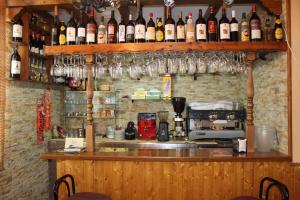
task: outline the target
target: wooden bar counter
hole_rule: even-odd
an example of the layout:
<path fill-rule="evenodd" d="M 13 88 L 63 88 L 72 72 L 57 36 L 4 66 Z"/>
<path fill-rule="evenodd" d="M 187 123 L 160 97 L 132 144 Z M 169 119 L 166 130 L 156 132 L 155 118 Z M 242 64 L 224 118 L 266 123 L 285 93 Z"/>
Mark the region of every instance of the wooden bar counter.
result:
<path fill-rule="evenodd" d="M 170 200 L 176 199 L 185 200 L 199 199 L 208 200 L 215 200 L 222 199 L 226 200 L 239 195 L 258 195 L 260 179 L 265 176 L 270 176 L 280 180 L 286 184 L 290 191 L 291 199 L 298 199 L 300 193 L 295 190 L 299 185 L 299 181 L 300 173 L 298 168 L 290 164 L 291 158 L 288 156 L 277 152 L 261 153 L 234 154 L 231 149 L 144 149 L 102 148 L 92 153 L 85 152 L 77 154 L 50 152 L 41 154 L 42 159 L 56 160 L 56 176 L 59 177 L 65 174 L 72 174 L 75 178 L 77 191 L 93 191 L 108 194 L 115 200 L 155 199 Z M 270 199 L 278 199 L 278 194 L 274 194 Z M 61 197 L 65 195 L 62 190 Z"/>

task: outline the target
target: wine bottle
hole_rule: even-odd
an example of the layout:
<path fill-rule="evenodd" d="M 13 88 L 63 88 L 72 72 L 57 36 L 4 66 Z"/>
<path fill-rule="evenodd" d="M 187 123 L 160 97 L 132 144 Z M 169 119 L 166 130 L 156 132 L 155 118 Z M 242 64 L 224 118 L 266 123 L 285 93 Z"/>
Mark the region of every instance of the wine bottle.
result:
<path fill-rule="evenodd" d="M 218 24 L 216 17 L 215 19 L 214 7 L 212 6 L 209 7 L 210 13 L 210 15 L 207 21 L 207 37 L 208 41 L 217 41 L 218 37 L 217 39 L 217 22 Z"/>
<path fill-rule="evenodd" d="M 66 43 L 66 27 L 63 20 L 62 22 L 61 20 L 59 31 L 59 45 L 65 45 Z"/>
<path fill-rule="evenodd" d="M 16 79 L 20 79 L 21 65 L 21 58 L 18 52 L 17 47 L 15 47 L 13 51 L 13 53 L 11 56 L 10 75 L 10 78 Z"/>
<path fill-rule="evenodd" d="M 192 18 L 192 13 L 189 13 L 189 18 L 187 22 L 187 26 L 185 27 L 187 27 L 186 36 L 186 42 L 194 42 L 195 40 L 195 29 Z"/>
<path fill-rule="evenodd" d="M 274 30 L 274 37 L 276 41 L 283 41 L 283 29 L 282 24 L 280 18 L 279 14 L 278 16 L 277 14 L 276 18 Z"/>
<path fill-rule="evenodd" d="M 147 22 L 147 27 L 146 38 L 147 42 L 155 42 L 155 24 L 153 20 L 153 13 L 150 13 L 149 16 L 150 18 L 148 24 Z"/>
<path fill-rule="evenodd" d="M 74 17 L 74 12 L 71 13 L 71 18 L 68 23 L 67 26 L 66 31 L 66 35 L 67 45 L 75 45 L 76 43 L 76 25 Z"/>
<path fill-rule="evenodd" d="M 229 21 L 226 15 L 226 10 L 224 6 L 222 9 L 222 18 L 220 19 L 219 26 L 219 35 L 220 41 L 229 41 L 230 39 L 230 26 Z"/>
<path fill-rule="evenodd" d="M 129 21 L 126 27 L 126 42 L 129 43 L 133 43 L 134 41 L 134 35 L 135 29 L 134 24 L 132 20 L 132 14 L 129 14 Z"/>
<path fill-rule="evenodd" d="M 240 40 L 243 42 L 248 42 L 250 39 L 249 28 L 249 24 L 246 18 L 246 13 L 242 13 L 241 25 L 240 30 Z"/>
<path fill-rule="evenodd" d="M 58 12 L 57 7 L 55 7 L 54 14 L 54 22 L 52 27 L 51 28 L 51 46 L 54 46 L 59 44 L 59 27 Z"/>
<path fill-rule="evenodd" d="M 30 53 L 34 53 L 35 43 L 35 34 L 33 31 L 30 36 L 29 44 L 30 52 Z"/>
<path fill-rule="evenodd" d="M 41 41 L 41 35 L 39 34 L 36 35 L 36 40 L 34 49 L 34 53 L 38 56 L 40 55 L 40 51 Z"/>
<path fill-rule="evenodd" d="M 207 30 L 206 26 L 206 22 L 202 15 L 202 9 L 199 9 L 199 16 L 197 20 L 196 21 L 196 41 L 198 42 L 202 41 L 206 41 L 207 40 L 207 36 L 206 31 Z"/>
<path fill-rule="evenodd" d="M 263 37 L 265 41 L 269 41 L 273 40 L 273 32 L 271 27 L 271 23 L 269 18 L 267 18 L 265 22 L 265 24 L 263 32 Z"/>
<path fill-rule="evenodd" d="M 249 24 L 250 24 L 250 40 L 253 41 L 261 41 L 262 37 L 261 24 L 260 18 L 258 16 L 256 12 L 256 6 L 254 3 L 252 6 L 252 16 L 251 16 Z"/>
<path fill-rule="evenodd" d="M 43 35 L 42 34 L 41 39 L 38 45 L 39 51 L 39 55 L 43 57 L 44 55 L 44 46 L 46 45 L 45 40 L 45 36 Z"/>
<path fill-rule="evenodd" d="M 95 44 L 96 42 L 96 29 L 97 25 L 94 19 L 94 9 L 95 8 L 91 7 L 90 12 L 90 14 L 88 22 L 86 28 L 87 33 L 86 38 L 86 43 L 89 44 Z"/>
<path fill-rule="evenodd" d="M 179 19 L 176 26 L 176 30 L 177 34 L 176 36 L 177 42 L 185 42 L 185 24 L 182 18 L 182 10 L 179 16 Z"/>
<path fill-rule="evenodd" d="M 81 9 L 80 11 L 80 17 L 79 22 L 77 27 L 77 31 L 76 44 L 85 44 L 86 38 L 86 28 L 83 23 L 83 14 Z"/>
<path fill-rule="evenodd" d="M 142 8 L 140 8 L 139 15 L 136 21 L 135 28 L 135 42 L 145 42 L 146 27 L 146 23 L 144 18 L 143 17 L 142 12 Z"/>
<path fill-rule="evenodd" d="M 173 18 L 172 19 L 171 8 L 169 7 L 167 7 L 167 16 L 168 16 L 165 22 L 165 41 L 168 42 L 175 42 L 175 22 Z"/>
<path fill-rule="evenodd" d="M 101 16 L 100 21 L 98 28 L 97 41 L 98 44 L 105 44 L 106 42 L 106 27 L 104 23 L 104 16 Z"/>
<path fill-rule="evenodd" d="M 156 33 L 156 41 L 159 42 L 163 42 L 164 40 L 164 29 L 162 21 L 162 18 L 160 17 L 157 18 Z"/>
<path fill-rule="evenodd" d="M 118 30 L 118 37 L 119 43 L 125 43 L 126 41 L 126 27 L 123 16 L 121 16 L 121 22 L 119 23 Z"/>
<path fill-rule="evenodd" d="M 117 43 L 117 26 L 118 26 L 116 21 L 115 18 L 114 14 L 114 10 L 112 10 L 111 13 L 111 17 L 108 22 L 107 25 L 107 43 Z"/>
<path fill-rule="evenodd" d="M 19 18 L 15 21 L 14 22 L 12 26 L 12 41 L 17 42 L 22 42 L 23 38 L 23 23 L 21 19 L 22 18 Z"/>
<path fill-rule="evenodd" d="M 235 10 L 232 10 L 232 18 L 230 24 L 230 35 L 231 41 L 238 41 L 239 39 L 239 25 L 237 20 L 236 19 L 236 15 Z"/>

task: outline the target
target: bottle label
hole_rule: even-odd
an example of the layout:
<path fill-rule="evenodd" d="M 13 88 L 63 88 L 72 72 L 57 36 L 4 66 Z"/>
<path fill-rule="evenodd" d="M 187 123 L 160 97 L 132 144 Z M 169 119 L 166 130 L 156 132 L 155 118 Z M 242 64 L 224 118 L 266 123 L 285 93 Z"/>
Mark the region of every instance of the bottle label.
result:
<path fill-rule="evenodd" d="M 220 24 L 220 39 L 230 39 L 230 27 L 229 23 L 224 23 Z"/>
<path fill-rule="evenodd" d="M 95 36 L 96 28 L 95 24 L 88 24 L 87 27 L 87 31 L 86 42 L 89 43 L 94 43 L 95 41 Z"/>
<path fill-rule="evenodd" d="M 231 32 L 238 32 L 239 28 L 239 27 L 238 23 L 232 23 L 231 25 L 230 23 L 230 28 Z"/>
<path fill-rule="evenodd" d="M 166 24 L 165 27 L 165 40 L 175 40 L 175 28 L 174 24 Z"/>
<path fill-rule="evenodd" d="M 275 22 L 277 24 L 281 24 L 281 20 L 280 19 L 276 19 Z"/>
<path fill-rule="evenodd" d="M 108 25 L 108 35 L 114 35 L 115 33 L 115 29 L 113 25 Z"/>
<path fill-rule="evenodd" d="M 40 49 L 39 52 L 40 55 L 44 55 L 44 50 L 42 49 Z"/>
<path fill-rule="evenodd" d="M 276 28 L 275 33 L 275 39 L 279 40 L 283 39 L 283 32 L 282 28 Z"/>
<path fill-rule="evenodd" d="M 78 37 L 85 37 L 86 35 L 86 29 L 82 27 L 79 27 L 78 30 Z"/>
<path fill-rule="evenodd" d="M 23 27 L 22 26 L 18 24 L 14 24 L 13 27 L 13 37 L 22 38 L 22 29 Z"/>
<path fill-rule="evenodd" d="M 147 33 L 146 34 L 147 40 L 155 40 L 155 28 L 153 27 L 147 27 Z"/>
<path fill-rule="evenodd" d="M 126 29 L 127 35 L 130 35 L 134 34 L 134 27 L 132 26 L 127 26 Z"/>
<path fill-rule="evenodd" d="M 218 32 L 217 31 L 217 25 L 216 21 L 209 21 L 208 24 L 208 32 L 209 34 L 214 33 Z"/>
<path fill-rule="evenodd" d="M 66 36 L 64 34 L 60 34 L 59 37 L 59 43 L 60 45 L 64 45 L 66 42 Z"/>
<path fill-rule="evenodd" d="M 177 39 L 185 39 L 185 26 L 183 25 L 178 25 L 177 28 Z"/>
<path fill-rule="evenodd" d="M 73 27 L 67 27 L 66 33 L 67 35 L 67 42 L 75 42 L 76 40 L 76 29 Z"/>
<path fill-rule="evenodd" d="M 207 39 L 206 32 L 206 24 L 197 24 L 196 27 L 196 39 L 199 40 L 205 40 Z"/>
<path fill-rule="evenodd" d="M 164 40 L 164 35 L 163 31 L 159 30 L 156 32 L 156 41 L 161 42 Z"/>
<path fill-rule="evenodd" d="M 126 28 L 125 25 L 120 25 L 119 28 L 119 42 L 125 42 L 126 38 L 126 33 L 125 35 L 126 31 L 125 33 Z"/>
<path fill-rule="evenodd" d="M 138 23 L 135 27 L 135 39 L 145 39 L 145 25 L 139 24 Z"/>
<path fill-rule="evenodd" d="M 11 63 L 11 74 L 20 74 L 21 66 L 21 62 L 20 61 L 12 60 Z"/>
<path fill-rule="evenodd" d="M 39 54 L 39 48 L 35 47 L 34 49 L 34 53 Z M 64 41 L 65 41 L 65 40 L 64 39 Z M 63 44 L 64 44 L 64 43 L 63 42 Z"/>
<path fill-rule="evenodd" d="M 251 25 L 250 23 L 251 29 L 251 39 L 261 39 L 261 30 L 260 21 L 258 19 L 255 19 L 251 20 Z"/>
<path fill-rule="evenodd" d="M 245 42 L 250 40 L 249 30 L 248 23 L 246 22 L 242 22 L 241 25 L 241 41 L 244 41 Z"/>
<path fill-rule="evenodd" d="M 186 38 L 187 41 L 191 42 L 195 40 L 195 32 L 191 31 L 187 31 Z"/>
<path fill-rule="evenodd" d="M 97 38 L 98 44 L 105 44 L 105 26 L 103 25 L 99 25 L 98 28 L 98 33 Z"/>

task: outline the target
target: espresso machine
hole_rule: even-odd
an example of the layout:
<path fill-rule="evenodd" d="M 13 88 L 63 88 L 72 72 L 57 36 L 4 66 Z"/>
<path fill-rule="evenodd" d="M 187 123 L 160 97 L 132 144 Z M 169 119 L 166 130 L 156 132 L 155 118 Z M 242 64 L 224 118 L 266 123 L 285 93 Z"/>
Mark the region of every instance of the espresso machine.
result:
<path fill-rule="evenodd" d="M 184 111 L 186 100 L 186 98 L 182 97 L 174 97 L 173 96 L 172 101 L 173 108 L 176 114 L 174 118 L 173 118 L 175 126 L 174 132 L 173 135 L 175 137 L 186 137 L 186 133 L 184 130 L 184 121 L 185 121 L 183 117 L 182 116 L 182 112 Z"/>
<path fill-rule="evenodd" d="M 167 111 L 159 111 L 158 114 L 159 121 L 159 125 L 157 137 L 158 141 L 169 141 L 169 132 L 168 127 L 169 123 L 166 121 L 168 120 L 168 116 L 169 112 Z"/>
<path fill-rule="evenodd" d="M 138 113 L 138 135 L 137 139 L 140 140 L 156 140 L 156 113 Z"/>

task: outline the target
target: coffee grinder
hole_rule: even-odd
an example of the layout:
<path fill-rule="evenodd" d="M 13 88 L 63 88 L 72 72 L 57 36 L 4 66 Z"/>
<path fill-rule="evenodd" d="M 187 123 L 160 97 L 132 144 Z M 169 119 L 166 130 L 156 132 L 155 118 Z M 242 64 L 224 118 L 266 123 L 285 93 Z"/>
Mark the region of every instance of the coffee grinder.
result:
<path fill-rule="evenodd" d="M 186 137 L 186 134 L 184 130 L 184 118 L 182 116 L 182 112 L 184 111 L 186 100 L 186 98 L 182 97 L 173 97 L 172 100 L 173 108 L 176 114 L 174 118 L 173 119 L 175 123 L 175 130 L 173 134 L 174 137 Z"/>
<path fill-rule="evenodd" d="M 167 111 L 160 111 L 158 112 L 159 124 L 158 133 L 157 137 L 158 141 L 169 141 L 169 134 L 168 127 L 169 123 L 167 122 L 168 118 L 168 116 L 169 112 Z"/>

